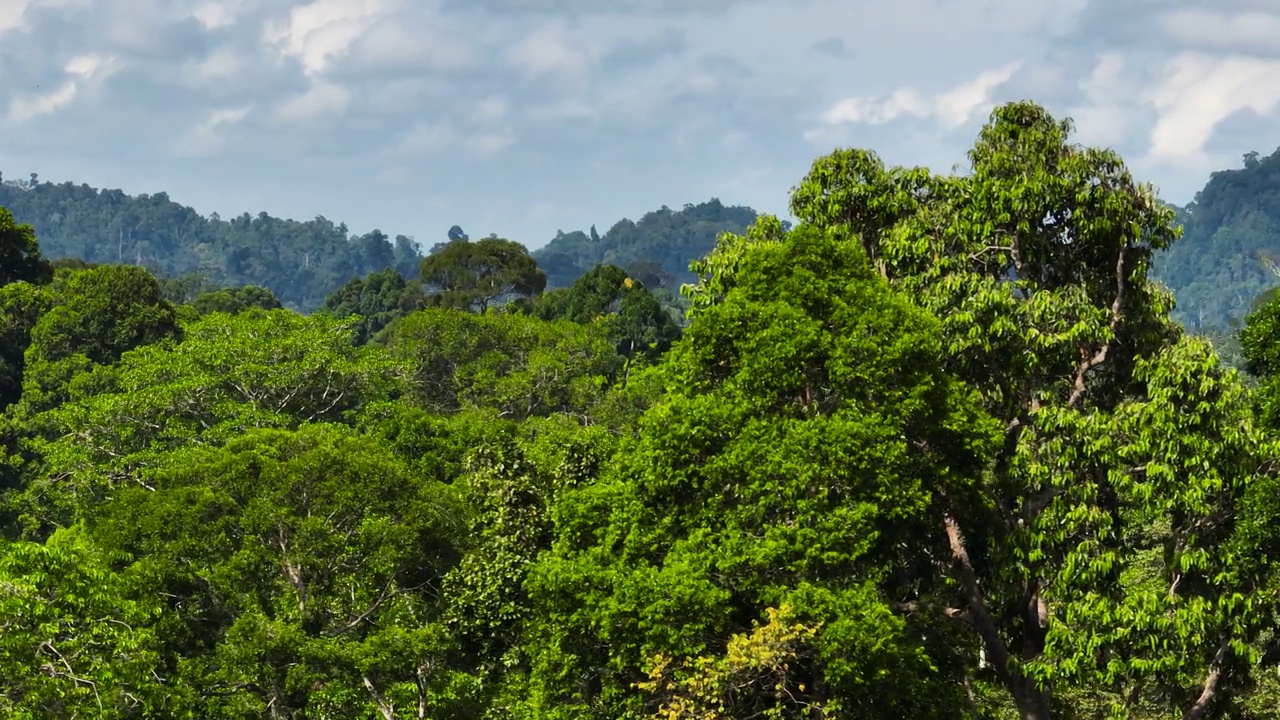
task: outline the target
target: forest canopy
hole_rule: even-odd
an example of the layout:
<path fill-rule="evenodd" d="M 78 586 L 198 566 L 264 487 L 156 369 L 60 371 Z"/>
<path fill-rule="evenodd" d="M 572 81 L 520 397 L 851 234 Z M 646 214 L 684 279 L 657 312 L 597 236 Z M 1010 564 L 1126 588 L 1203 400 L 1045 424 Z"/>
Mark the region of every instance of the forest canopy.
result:
<path fill-rule="evenodd" d="M 473 241 L 457 226 L 406 274 L 392 264 L 342 280 L 311 315 L 295 311 L 276 288 L 165 277 L 131 264 L 46 261 L 38 231 L 0 212 L 0 258 L 17 258 L 0 281 L 0 714 L 18 718 L 503 718 L 753 720 L 757 718 L 1268 719 L 1280 702 L 1280 393 L 1280 298 L 1264 298 L 1243 321 L 1239 350 L 1252 385 L 1174 317 L 1174 297 L 1152 272 L 1181 242 L 1178 216 L 1111 151 L 1076 144 L 1071 123 L 1028 101 L 996 107 L 957 174 L 888 165 L 872 150 L 841 148 L 816 159 L 789 196 L 795 224 L 757 215 L 692 259 L 678 307 L 664 278 L 679 243 L 652 266 L 559 243 L 580 272 L 560 286 L 521 244 L 495 237 Z M 655 226 L 709 228 L 740 213 L 717 205 L 658 215 Z"/>

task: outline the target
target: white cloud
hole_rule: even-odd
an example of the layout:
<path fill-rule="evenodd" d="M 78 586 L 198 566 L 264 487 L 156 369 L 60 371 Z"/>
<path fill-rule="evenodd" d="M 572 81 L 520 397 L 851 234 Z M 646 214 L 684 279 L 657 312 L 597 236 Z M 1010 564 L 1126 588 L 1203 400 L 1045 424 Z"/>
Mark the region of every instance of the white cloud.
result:
<path fill-rule="evenodd" d="M 215 49 L 202 59 L 187 63 L 183 73 L 183 77 L 197 86 L 215 80 L 233 78 L 248 70 L 248 61 L 242 52 L 230 46 L 223 46 Z"/>
<path fill-rule="evenodd" d="M 392 155 L 422 155 L 435 153 L 452 145 L 457 141 L 457 134 L 449 125 L 441 123 L 418 123 L 413 126 L 395 146 L 392 151 Z"/>
<path fill-rule="evenodd" d="M 1016 61 L 999 68 L 983 72 L 975 79 L 938 96 L 936 100 L 934 114 L 949 127 L 960 127 L 976 114 L 989 112 L 994 105 L 992 98 L 995 90 L 1008 81 L 1022 65 L 1021 61 Z"/>
<path fill-rule="evenodd" d="M 314 75 L 324 71 L 331 60 L 348 49 L 388 9 L 385 0 L 314 0 L 309 4 L 292 8 L 287 22 L 269 24 L 264 33 L 264 39 L 268 44 L 279 45 L 283 54 L 298 59 L 307 75 Z"/>
<path fill-rule="evenodd" d="M 46 115 L 69 105 L 82 93 L 83 89 L 106 78 L 116 70 L 114 58 L 96 54 L 84 54 L 72 57 L 63 66 L 64 74 L 73 76 L 62 83 L 55 89 L 48 92 L 14 97 L 9 104 L 9 118 L 15 122 L 23 122 L 42 115 Z"/>
<path fill-rule="evenodd" d="M 226 141 L 225 130 L 242 122 L 251 113 L 251 106 L 218 109 L 210 113 L 205 120 L 181 135 L 171 148 L 174 156 L 186 158 L 208 157 L 214 155 L 224 148 Z"/>
<path fill-rule="evenodd" d="M 510 104 L 503 96 L 491 95 L 478 102 L 472 112 L 472 120 L 478 123 L 489 125 L 499 123 L 506 119 L 510 112 Z"/>
<path fill-rule="evenodd" d="M 1188 46 L 1234 52 L 1256 51 L 1269 52 L 1280 52 L 1280 15 L 1275 12 L 1259 12 L 1255 11 L 1235 12 L 1212 11 L 1201 8 L 1185 8 L 1163 14 L 1159 20 L 1159 25 L 1172 42 L 1184 47 Z"/>
<path fill-rule="evenodd" d="M 822 122 L 829 126 L 852 124 L 884 124 L 905 116 L 911 116 L 922 119 L 935 119 L 948 128 L 960 127 L 979 113 L 988 111 L 994 104 L 992 98 L 995 90 L 1008 81 L 1021 66 L 1021 62 L 1014 62 L 981 73 L 975 78 L 929 99 L 912 87 L 901 87 L 885 98 L 855 97 L 842 100 L 822 115 Z"/>
<path fill-rule="evenodd" d="M 433 123 L 419 122 L 384 154 L 390 158 L 399 158 L 406 155 L 413 156 L 432 155 L 455 148 L 461 148 L 478 157 L 488 158 L 499 154 L 512 146 L 516 139 L 515 133 L 508 129 L 489 130 L 470 133 L 460 132 L 453 124 L 446 122 Z"/>
<path fill-rule="evenodd" d="M 410 171 L 406 168 L 402 166 L 393 166 L 381 169 L 375 174 L 375 181 L 384 186 L 398 186 L 404 184 L 410 179 L 411 175 Z"/>
<path fill-rule="evenodd" d="M 38 116 L 48 114 L 71 103 L 77 95 L 77 84 L 73 81 L 68 81 L 51 92 L 23 97 L 16 97 L 9 103 L 9 118 L 16 122 L 23 122 Z"/>
<path fill-rule="evenodd" d="M 1203 162 L 1205 147 L 1219 123 L 1235 113 L 1246 110 L 1262 115 L 1273 113 L 1280 104 L 1280 61 L 1246 56 L 1217 57 L 1199 52 L 1187 52 L 1170 61 L 1165 79 L 1151 94 L 1150 98 L 1158 113 L 1158 118 L 1150 133 L 1149 160 L 1168 162 Z"/>
<path fill-rule="evenodd" d="M 85 54 L 72 57 L 65 65 L 64 69 L 66 73 L 84 78 L 91 78 L 97 75 L 108 74 L 113 70 L 112 66 L 114 58 L 96 54 Z"/>
<path fill-rule="evenodd" d="M 1079 89 L 1083 97 L 1083 102 L 1072 109 L 1071 114 L 1076 123 L 1077 139 L 1084 144 L 1096 146 L 1116 146 L 1129 137 L 1135 121 L 1134 88 L 1125 76 L 1126 64 L 1123 54 L 1114 52 L 1100 53 L 1090 76 L 1079 83 Z"/>
<path fill-rule="evenodd" d="M 277 107 L 272 118 L 279 123 L 304 123 L 328 115 L 338 114 L 346 110 L 351 100 L 351 92 L 342 86 L 329 82 L 317 81 L 306 91 L 290 98 Z"/>
<path fill-rule="evenodd" d="M 481 133 L 468 137 L 465 142 L 468 149 L 478 156 L 486 158 L 496 156 L 513 145 L 516 137 L 509 130 L 489 133 Z"/>
<path fill-rule="evenodd" d="M 388 12 L 371 21 L 368 27 L 352 40 L 347 51 L 348 62 L 366 71 L 407 71 L 417 75 L 427 71 L 454 71 L 475 66 L 479 61 L 475 39 L 467 36 L 467 32 L 449 17 L 431 14 L 425 4 L 415 6 L 413 14 Z"/>
<path fill-rule="evenodd" d="M 585 38 L 573 36 L 561 20 L 544 24 L 527 35 L 508 51 L 508 59 L 529 76 L 535 78 L 553 76 L 568 80 L 580 81 L 586 77 L 595 62 L 593 55 L 585 47 Z"/>
<path fill-rule="evenodd" d="M 222 1 L 216 0 L 209 0 L 200 4 L 193 10 L 192 15 L 206 30 L 215 30 L 233 25 L 237 20 L 240 9 L 243 4 L 241 0 Z"/>
<path fill-rule="evenodd" d="M 29 0 L 0 0 L 0 32 L 17 29 L 23 26 L 24 18 L 24 14 L 29 4 Z"/>

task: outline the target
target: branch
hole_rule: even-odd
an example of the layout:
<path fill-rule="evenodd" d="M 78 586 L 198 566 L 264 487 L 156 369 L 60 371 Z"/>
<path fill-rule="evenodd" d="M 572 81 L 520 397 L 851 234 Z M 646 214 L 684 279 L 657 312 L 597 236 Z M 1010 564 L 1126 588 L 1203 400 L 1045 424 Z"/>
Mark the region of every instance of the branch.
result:
<path fill-rule="evenodd" d="M 370 678 L 366 675 L 362 674 L 361 679 L 374 700 L 380 713 L 385 720 L 395 720 L 393 707 L 385 698 L 381 692 L 377 690 Z"/>
<path fill-rule="evenodd" d="M 1216 694 L 1217 688 L 1230 647 L 1230 640 L 1223 640 L 1211 663 L 1210 668 L 1206 676 L 1202 691 L 1196 700 L 1184 714 L 1182 720 L 1198 720 L 1205 715 L 1211 702 Z"/>
<path fill-rule="evenodd" d="M 378 597 L 366 610 L 347 622 L 334 633 L 330 636 L 335 637 L 343 634 L 353 629 L 365 620 L 377 610 L 388 598 L 400 593 L 392 590 L 392 586 L 393 580 L 389 579 Z"/>
<path fill-rule="evenodd" d="M 960 526 L 952 513 L 945 514 L 944 525 L 954 560 L 960 576 L 961 586 L 969 606 L 968 613 L 988 652 L 991 657 L 996 671 L 1003 683 L 1012 689 L 1015 685 L 1014 679 L 1010 673 L 1011 657 L 1001 639 L 997 628 L 987 608 L 979 585 L 977 576 L 966 548 Z"/>
<path fill-rule="evenodd" d="M 969 611 L 964 609 L 942 606 L 923 601 L 908 601 L 906 602 L 893 602 L 889 605 L 893 611 L 907 615 L 923 610 L 937 610 L 946 617 L 970 623 L 972 622 L 972 617 Z"/>
<path fill-rule="evenodd" d="M 1111 341 L 1106 341 L 1093 356 L 1086 359 L 1077 367 L 1074 379 L 1072 392 L 1067 401 L 1066 405 L 1067 409 L 1074 409 L 1084 396 L 1086 375 L 1093 369 L 1105 362 L 1111 346 Z M 1115 267 L 1116 293 L 1110 309 L 1111 316 L 1108 327 L 1113 340 L 1120 321 L 1126 283 L 1125 268 L 1125 257 L 1127 246 L 1120 248 Z"/>

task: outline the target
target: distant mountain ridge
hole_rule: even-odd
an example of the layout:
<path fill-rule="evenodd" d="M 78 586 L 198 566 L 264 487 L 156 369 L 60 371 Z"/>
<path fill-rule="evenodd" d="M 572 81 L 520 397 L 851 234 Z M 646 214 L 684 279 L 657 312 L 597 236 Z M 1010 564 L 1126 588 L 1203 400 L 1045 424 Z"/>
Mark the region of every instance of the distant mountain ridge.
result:
<path fill-rule="evenodd" d="M 0 205 L 9 209 L 19 222 L 33 225 L 44 255 L 49 258 L 74 258 L 96 263 L 126 263 L 144 266 L 161 276 L 174 277 L 191 273 L 203 274 L 211 283 L 227 286 L 257 285 L 272 290 L 287 307 L 307 311 L 320 307 L 327 293 L 351 278 L 390 267 L 412 275 L 423 257 L 413 239 L 400 235 L 393 240 L 377 229 L 360 236 L 350 234 L 345 224 L 335 224 L 322 216 L 306 222 L 276 218 L 263 212 L 254 217 L 247 213 L 225 220 L 214 214 L 207 217 L 170 199 L 166 193 L 133 196 L 112 188 L 99 190 L 83 184 L 39 182 L 34 174 L 30 180 L 0 181 Z"/>
<path fill-rule="evenodd" d="M 1173 316 L 1193 331 L 1210 331 L 1229 327 L 1244 319 L 1259 296 L 1280 285 L 1280 187 L 1280 148 L 1266 158 L 1254 151 L 1244 156 L 1243 167 L 1215 172 L 1190 204 L 1178 211 L 1184 234 L 1180 240 L 1155 260 L 1154 275 L 1174 291 L 1179 306 Z"/>
<path fill-rule="evenodd" d="M 424 247 L 405 234 L 391 237 L 376 229 L 359 236 L 321 216 L 307 222 L 277 218 L 263 212 L 224 219 L 215 214 L 205 216 L 170 199 L 166 193 L 131 196 L 120 190 L 93 188 L 85 184 L 40 182 L 34 173 L 29 180 L 0 179 L 0 206 L 9 209 L 19 222 L 33 225 L 45 257 L 142 265 L 167 278 L 200 273 L 212 284 L 226 286 L 256 285 L 272 290 L 285 306 L 306 312 L 322 307 L 326 296 L 351 279 L 394 267 L 405 278 L 416 278 Z M 1265 157 L 1256 152 L 1245 154 L 1243 167 L 1214 172 L 1190 205 L 1176 209 L 1185 234 L 1179 242 L 1154 258 L 1153 277 L 1168 285 L 1179 301 L 1175 317 L 1196 333 L 1229 335 L 1259 296 L 1280 286 L 1280 151 Z M 727 205 L 714 198 L 676 210 L 664 206 L 635 220 L 619 220 L 602 235 L 594 228 L 561 233 L 531 254 L 548 276 L 548 288 L 567 287 L 598 264 L 614 264 L 653 288 L 677 292 L 679 284 L 696 280 L 688 264 L 709 252 L 723 232 L 743 233 L 760 215 L 751 207 Z"/>
<path fill-rule="evenodd" d="M 34 226 L 45 258 L 75 258 L 92 263 L 121 263 L 141 265 L 166 278 L 199 273 L 211 284 L 232 287 L 252 284 L 272 290 L 285 306 L 306 312 L 322 307 L 326 296 L 349 280 L 393 267 L 407 278 L 415 278 L 424 255 L 421 245 L 411 237 L 398 234 L 394 239 L 377 229 L 359 236 L 351 233 L 345 223 L 335 223 L 322 216 L 307 222 L 277 218 L 263 212 L 224 219 L 215 213 L 207 217 L 170 199 L 166 193 L 131 195 L 117 189 L 97 189 L 84 184 L 42 182 L 33 174 L 30 180 L 5 180 L 0 174 L 0 206 L 9 209 L 19 222 Z M 752 208 L 727 206 L 716 199 L 676 211 L 666 207 L 646 214 L 639 221 L 619 220 L 602 238 L 595 231 L 562 233 L 532 254 L 549 277 L 549 287 L 565 287 L 600 263 L 623 265 L 650 284 L 676 290 L 679 283 L 693 280 L 687 264 L 710 251 L 721 232 L 741 232 L 758 217 Z"/>
<path fill-rule="evenodd" d="M 665 286 L 694 281 L 695 277 L 689 270 L 690 262 L 707 254 L 713 249 L 720 235 L 726 232 L 741 233 L 757 219 L 759 213 L 750 207 L 725 205 L 717 198 L 696 205 L 688 204 L 678 211 L 666 206 L 646 214 L 637 221 L 625 219 L 616 223 L 601 237 L 593 225 L 588 232 L 560 233 L 545 246 L 533 252 L 533 256 L 548 275 L 548 287 L 565 287 L 597 265 L 612 264 L 658 280 L 658 284 Z M 654 285 L 651 278 L 645 284 Z"/>

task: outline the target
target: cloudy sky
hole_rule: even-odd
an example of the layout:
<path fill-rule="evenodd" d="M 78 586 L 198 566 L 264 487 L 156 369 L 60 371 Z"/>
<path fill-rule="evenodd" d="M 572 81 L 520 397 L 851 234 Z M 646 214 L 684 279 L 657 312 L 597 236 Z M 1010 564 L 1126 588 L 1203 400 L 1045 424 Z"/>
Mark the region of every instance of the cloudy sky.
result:
<path fill-rule="evenodd" d="M 561 229 L 570 231 L 711 198 L 777 213 L 813 158 L 838 146 L 870 147 L 895 164 L 922 164 L 944 171 L 958 164 L 994 103 L 1029 97 L 1077 120 L 1080 141 L 1114 147 L 1171 202 L 1188 202 L 1213 168 L 1236 167 L 1247 150 L 1268 154 L 1280 144 L 1280 0 L 509 0 L 0 0 L 0 169 L 5 176 L 81 182 L 139 193 L 163 191 L 204 213 L 265 212 L 303 219 L 322 214 L 361 233 L 375 227 L 433 244 L 456 222 L 474 237 L 494 232 L 537 247 Z"/>

